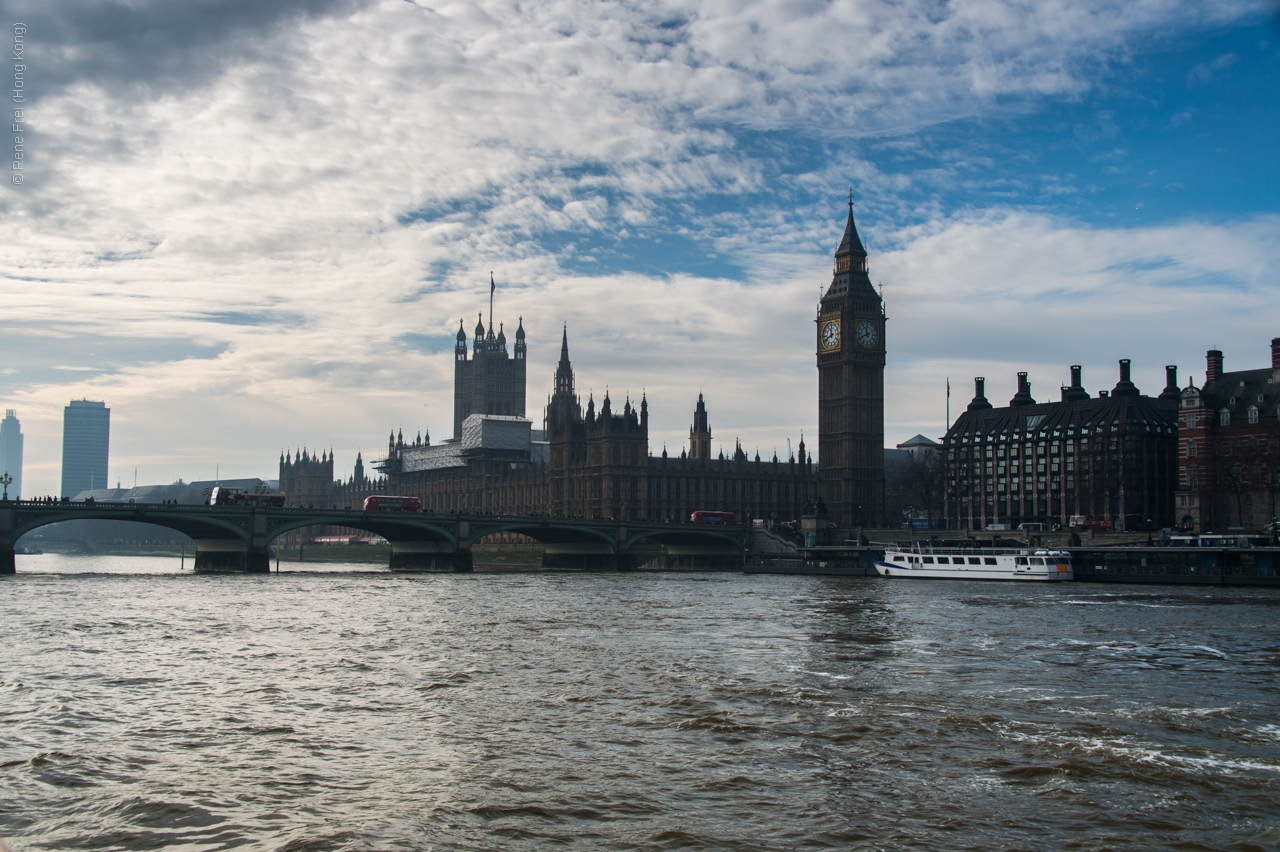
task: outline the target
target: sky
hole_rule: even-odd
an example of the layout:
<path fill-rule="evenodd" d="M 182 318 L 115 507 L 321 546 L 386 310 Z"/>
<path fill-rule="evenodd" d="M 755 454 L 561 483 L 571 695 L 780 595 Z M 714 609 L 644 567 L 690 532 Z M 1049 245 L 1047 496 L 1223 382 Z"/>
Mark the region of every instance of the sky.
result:
<path fill-rule="evenodd" d="M 338 476 L 384 452 L 391 429 L 443 439 L 452 431 L 452 344 L 461 319 L 469 336 L 496 280 L 494 321 L 529 335 L 528 415 L 540 424 L 565 326 L 580 393 L 649 399 L 651 451 L 685 447 L 698 393 L 705 394 L 715 448 L 781 456 L 802 436 L 816 450 L 815 310 L 846 220 L 848 190 L 887 310 L 886 446 L 920 433 L 938 438 L 964 405 L 979 375 L 996 405 L 1014 395 L 1017 371 L 1028 371 L 1036 399 L 1053 400 L 1077 363 L 1091 392 L 1112 387 L 1125 357 L 1142 392 L 1159 393 L 1166 364 L 1178 364 L 1181 384 L 1203 379 L 1205 350 L 1222 348 L 1228 370 L 1269 366 L 1269 341 L 1280 334 L 1280 8 L 1274 0 L 927 0 L 624 2 L 149 0 L 4 0 L 7 44 L 21 34 L 22 111 L 20 168 L 0 182 L 0 406 L 16 409 L 25 437 L 25 497 L 58 491 L 63 407 L 72 399 L 103 399 L 112 410 L 110 477 L 124 484 L 274 475 L 281 451 L 334 449 Z"/>

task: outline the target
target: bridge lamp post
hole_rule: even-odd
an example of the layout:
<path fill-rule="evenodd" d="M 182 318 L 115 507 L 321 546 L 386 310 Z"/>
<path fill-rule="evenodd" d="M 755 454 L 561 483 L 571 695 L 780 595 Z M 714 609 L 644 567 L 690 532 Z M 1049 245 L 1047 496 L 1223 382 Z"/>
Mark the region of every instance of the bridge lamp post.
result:
<path fill-rule="evenodd" d="M 12 476 L 7 472 L 0 476 L 0 485 L 3 485 L 3 497 L 0 498 L 6 501 L 9 499 L 7 495 L 7 486 L 13 482 Z"/>

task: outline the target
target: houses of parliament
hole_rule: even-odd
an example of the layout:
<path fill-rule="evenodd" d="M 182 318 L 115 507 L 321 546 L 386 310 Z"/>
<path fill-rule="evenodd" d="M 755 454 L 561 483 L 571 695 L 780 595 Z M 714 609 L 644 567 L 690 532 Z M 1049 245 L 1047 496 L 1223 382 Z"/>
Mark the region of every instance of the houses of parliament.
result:
<path fill-rule="evenodd" d="M 527 339 L 521 320 L 510 353 L 504 331 L 477 321 L 470 344 L 462 326 L 456 335 L 452 436 L 433 444 L 428 436 L 390 435 L 386 454 L 368 475 L 358 455 L 352 479 L 334 481 L 332 453 L 281 455 L 279 485 L 292 503 L 322 507 L 353 506 L 374 493 L 418 497 L 426 511 L 488 513 L 649 520 L 686 520 L 696 510 L 732 511 L 740 518 L 791 520 L 820 506 L 838 528 L 879 524 L 884 510 L 883 434 L 884 310 L 867 272 L 867 254 L 858 235 L 850 202 L 845 232 L 836 252 L 832 281 L 818 307 L 815 323 L 819 408 L 818 458 L 816 465 L 801 436 L 797 455 L 786 459 L 749 457 L 738 444 L 731 455 L 712 455 L 710 416 L 701 393 L 695 403 L 688 445 L 679 455 L 653 454 L 649 441 L 648 398 L 616 404 L 607 392 L 598 406 L 591 395 L 584 406 L 575 384 L 567 327 L 563 329 L 559 357 L 539 430 L 526 415 Z"/>

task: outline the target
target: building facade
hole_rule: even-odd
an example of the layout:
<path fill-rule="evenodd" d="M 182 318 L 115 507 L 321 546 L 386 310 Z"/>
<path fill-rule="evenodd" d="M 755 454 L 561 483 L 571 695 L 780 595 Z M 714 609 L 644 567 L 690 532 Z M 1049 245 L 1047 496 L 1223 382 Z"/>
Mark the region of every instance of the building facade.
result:
<path fill-rule="evenodd" d="M 626 400 L 618 411 L 607 392 L 598 409 L 592 396 L 584 404 L 576 392 L 565 327 L 558 362 L 540 430 L 526 415 L 527 346 L 522 321 L 518 324 L 513 351 L 509 355 L 504 331 L 478 321 L 470 346 L 461 323 L 456 337 L 452 437 L 433 445 L 429 433 L 406 442 L 403 434 L 391 433 L 386 456 L 372 463 L 382 478 L 370 480 L 359 474 L 346 484 L 332 481 L 332 455 L 283 454 L 280 461 L 281 490 L 305 505 L 352 505 L 374 492 L 419 497 L 427 511 L 544 514 L 566 517 L 685 520 L 696 510 L 732 511 L 740 518 L 795 519 L 818 504 L 840 528 L 878 524 L 884 514 L 883 377 L 885 358 L 883 305 L 868 276 L 866 252 L 857 233 L 851 202 L 844 236 L 835 253 L 834 277 L 818 308 L 819 460 L 817 468 L 800 438 L 798 457 L 749 458 L 739 444 L 731 455 L 712 457 L 710 424 L 705 399 L 698 395 L 687 447 L 678 457 L 650 452 L 648 400 Z"/>
<path fill-rule="evenodd" d="M 61 495 L 70 498 L 84 491 L 107 487 L 110 425 L 110 410 L 102 401 L 76 400 L 64 408 L 64 419 L 61 480 Z"/>
<path fill-rule="evenodd" d="M 832 282 L 820 301 L 816 318 L 819 415 L 819 445 L 818 480 L 832 522 L 843 528 L 882 524 L 885 502 L 883 457 L 884 441 L 884 413 L 885 317 L 882 300 L 869 280 L 867 254 L 857 233 L 851 198 L 844 236 L 836 251 Z"/>
<path fill-rule="evenodd" d="M 9 476 L 12 480 L 0 494 L 7 492 L 9 499 L 18 499 L 22 493 L 22 477 L 24 438 L 15 410 L 7 408 L 4 420 L 0 422 L 0 476 Z"/>
<path fill-rule="evenodd" d="M 496 335 L 492 330 L 492 317 L 487 333 L 480 318 L 476 326 L 474 346 L 469 359 L 466 336 L 461 323 L 456 337 L 455 358 L 453 440 L 461 440 L 463 421 L 473 414 L 525 417 L 526 365 L 526 340 L 521 318 L 516 334 L 513 353 L 508 355 L 505 335 L 501 325 Z"/>
<path fill-rule="evenodd" d="M 1280 337 L 1271 341 L 1271 368 L 1228 372 L 1223 371 L 1223 353 L 1219 350 L 1208 351 L 1205 378 L 1201 389 L 1191 384 L 1181 392 L 1180 407 L 1179 487 L 1176 492 L 1178 523 L 1196 532 L 1261 531 L 1277 517 L 1277 493 L 1280 489 Z"/>
<path fill-rule="evenodd" d="M 985 378 L 975 378 L 975 398 L 948 431 L 943 443 L 946 478 L 945 520 L 948 527 L 973 530 L 1005 524 L 1014 529 L 1025 522 L 1067 526 L 1078 520 L 1109 522 L 1116 529 L 1151 529 L 1173 525 L 1178 463 L 1177 384 L 1176 367 L 1166 367 L 1167 386 L 1157 398 L 1142 395 L 1130 378 L 1130 361 L 1121 359 L 1118 384 L 1092 398 L 1081 384 L 1081 367 L 1071 366 L 1071 386 L 1062 388 L 1060 402 L 1036 403 L 1026 373 L 1018 373 L 1018 390 L 1007 407 L 994 408 L 985 396 Z"/>
<path fill-rule="evenodd" d="M 365 473 L 362 454 L 358 453 L 352 477 L 345 481 L 334 479 L 334 456 L 332 450 L 316 456 L 304 448 L 294 453 L 282 453 L 279 462 L 279 491 L 287 496 L 287 505 L 320 508 L 355 508 L 361 506 L 366 497 L 386 492 L 386 480 L 380 477 L 369 478 Z"/>
<path fill-rule="evenodd" d="M 676 457 L 651 455 L 648 440 L 648 399 L 633 406 L 628 397 L 618 412 L 607 393 L 598 410 L 592 396 L 584 406 L 576 391 L 566 328 L 541 431 L 524 417 L 471 413 L 460 422 L 460 438 L 434 445 L 420 438 L 408 444 L 393 434 L 386 458 L 377 462 L 391 494 L 419 497 L 428 511 L 532 514 L 564 517 L 686 520 L 693 511 L 704 509 L 733 511 L 741 518 L 795 518 L 816 495 L 816 478 L 801 437 L 799 459 L 750 460 L 739 445 L 731 457 L 710 458 L 710 426 L 704 398 L 697 400 L 689 448 Z M 485 352 L 485 356 L 501 357 L 501 352 Z"/>

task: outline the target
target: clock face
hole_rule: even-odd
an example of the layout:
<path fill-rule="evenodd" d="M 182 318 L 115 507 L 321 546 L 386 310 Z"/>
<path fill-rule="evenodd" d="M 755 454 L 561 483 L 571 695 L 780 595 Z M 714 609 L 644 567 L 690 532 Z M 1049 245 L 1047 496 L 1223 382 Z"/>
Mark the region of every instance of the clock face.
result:
<path fill-rule="evenodd" d="M 878 333 L 875 325 L 868 321 L 863 321 L 858 325 L 857 332 L 857 339 L 860 345 L 865 348 L 874 348 L 878 339 Z"/>
<path fill-rule="evenodd" d="M 838 348 L 840 341 L 840 329 L 839 322 L 834 319 L 823 324 L 821 331 L 821 342 L 823 350 L 832 350 Z"/>

